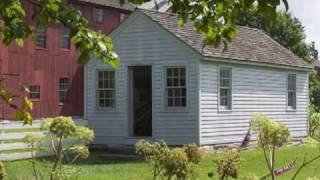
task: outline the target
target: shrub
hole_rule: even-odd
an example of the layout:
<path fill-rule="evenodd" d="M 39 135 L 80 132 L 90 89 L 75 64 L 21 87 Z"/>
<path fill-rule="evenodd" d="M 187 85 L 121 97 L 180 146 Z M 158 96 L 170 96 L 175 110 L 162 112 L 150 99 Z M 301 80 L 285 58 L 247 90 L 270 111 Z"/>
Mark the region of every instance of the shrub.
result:
<path fill-rule="evenodd" d="M 6 174 L 5 167 L 4 163 L 0 161 L 0 180 L 1 180 L 5 179 Z"/>
<path fill-rule="evenodd" d="M 145 155 L 144 156 L 153 174 L 153 180 L 160 176 L 161 177 L 166 177 L 166 179 L 193 179 L 196 175 L 196 164 L 198 164 L 202 156 L 199 148 L 195 145 L 186 145 L 181 148 L 170 149 L 164 141 L 157 142 L 153 143 L 148 142 L 144 140 L 141 140 L 135 145 L 137 154 Z"/>
<path fill-rule="evenodd" d="M 288 142 L 289 136 L 289 132 L 288 128 L 281 123 L 279 122 L 274 121 L 270 118 L 262 114 L 255 114 L 251 119 L 251 129 L 257 134 L 257 138 L 259 146 L 263 150 L 266 161 L 267 166 L 271 175 L 272 179 L 275 179 L 274 169 L 275 167 L 275 153 L 276 148 L 282 146 L 286 143 Z"/>
<path fill-rule="evenodd" d="M 226 151 L 222 153 L 221 157 L 216 160 L 215 161 L 215 162 L 217 166 L 217 172 L 219 176 L 219 179 L 224 180 L 224 179 L 228 179 L 230 177 L 234 178 L 238 178 L 238 172 L 240 164 L 240 155 L 239 151 L 235 150 L 226 150 Z"/>
<path fill-rule="evenodd" d="M 87 145 L 93 140 L 94 136 L 93 131 L 85 127 L 75 125 L 71 117 L 61 117 L 63 116 L 44 120 L 41 125 L 41 129 L 45 131 L 47 136 L 51 142 L 51 147 L 55 155 L 55 159 L 52 167 L 50 179 L 70 179 L 72 172 L 76 171 L 68 167 L 63 165 L 63 160 L 66 159 L 69 164 L 73 164 L 78 158 L 87 158 L 89 155 L 89 151 Z M 72 140 L 72 142 L 65 140 L 67 139 Z"/>
<path fill-rule="evenodd" d="M 310 135 L 315 138 L 320 139 L 320 113 L 313 113 L 310 117 Z"/>

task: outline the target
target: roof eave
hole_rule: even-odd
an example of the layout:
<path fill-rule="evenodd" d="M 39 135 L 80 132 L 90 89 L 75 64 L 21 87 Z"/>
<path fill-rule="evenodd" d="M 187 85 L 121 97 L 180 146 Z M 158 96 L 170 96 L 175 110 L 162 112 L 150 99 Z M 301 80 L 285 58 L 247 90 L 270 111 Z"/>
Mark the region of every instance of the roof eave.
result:
<path fill-rule="evenodd" d="M 228 63 L 245 65 L 249 65 L 265 67 L 277 68 L 284 69 L 294 70 L 305 71 L 309 72 L 313 70 L 313 68 L 311 65 L 307 67 L 305 66 L 293 66 L 282 64 L 266 63 L 268 62 L 262 63 L 264 62 L 256 62 L 248 60 L 242 60 L 225 58 L 208 56 L 203 56 L 202 60 L 207 61 L 211 61 Z"/>

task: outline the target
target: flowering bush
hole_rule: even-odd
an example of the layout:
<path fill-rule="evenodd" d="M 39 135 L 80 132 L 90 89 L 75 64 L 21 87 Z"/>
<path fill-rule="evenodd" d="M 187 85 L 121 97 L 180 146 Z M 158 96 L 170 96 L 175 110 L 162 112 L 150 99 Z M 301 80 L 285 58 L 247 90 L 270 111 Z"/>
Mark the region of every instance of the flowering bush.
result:
<path fill-rule="evenodd" d="M 154 180 L 158 177 L 165 177 L 165 179 L 190 179 L 195 178 L 196 174 L 196 166 L 199 162 L 202 157 L 202 153 L 196 145 L 186 145 L 181 148 L 170 149 L 164 141 L 157 142 L 153 143 L 148 142 L 144 140 L 141 140 L 135 145 L 137 153 L 145 156 L 145 158 L 149 165 L 152 171 Z"/>

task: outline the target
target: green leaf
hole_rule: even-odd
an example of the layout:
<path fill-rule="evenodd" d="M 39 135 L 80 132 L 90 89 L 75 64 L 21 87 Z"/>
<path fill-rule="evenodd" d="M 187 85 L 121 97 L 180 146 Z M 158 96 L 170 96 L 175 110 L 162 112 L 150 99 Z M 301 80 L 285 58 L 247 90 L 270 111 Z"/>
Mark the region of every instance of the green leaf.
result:
<path fill-rule="evenodd" d="M 19 47 L 23 47 L 24 45 L 24 39 L 18 38 L 17 37 L 16 42 Z"/>

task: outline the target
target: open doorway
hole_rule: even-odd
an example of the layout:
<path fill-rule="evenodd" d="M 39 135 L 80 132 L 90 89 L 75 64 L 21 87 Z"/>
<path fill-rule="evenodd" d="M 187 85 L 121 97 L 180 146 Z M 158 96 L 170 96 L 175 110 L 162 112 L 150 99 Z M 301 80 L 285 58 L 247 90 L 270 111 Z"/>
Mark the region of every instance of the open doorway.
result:
<path fill-rule="evenodd" d="M 131 93 L 132 99 L 131 107 L 132 113 L 132 135 L 135 137 L 152 137 L 152 74 L 152 70 L 151 66 L 133 66 L 131 76 L 132 83 L 131 87 L 132 89 Z"/>

